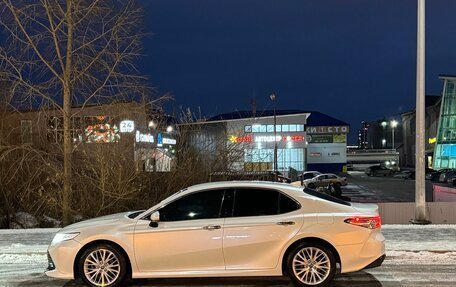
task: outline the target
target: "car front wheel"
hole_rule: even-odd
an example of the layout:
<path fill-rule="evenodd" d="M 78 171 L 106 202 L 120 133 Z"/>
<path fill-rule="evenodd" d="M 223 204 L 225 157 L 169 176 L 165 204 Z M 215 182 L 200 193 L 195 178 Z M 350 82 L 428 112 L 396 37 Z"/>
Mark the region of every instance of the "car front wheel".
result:
<path fill-rule="evenodd" d="M 316 287 L 327 286 L 332 280 L 336 271 L 336 261 L 333 253 L 325 246 L 318 244 L 301 244 L 290 253 L 287 260 L 287 270 L 290 278 L 296 286 L 318 286 Z"/>
<path fill-rule="evenodd" d="M 87 285 L 96 287 L 100 286 L 107 287 L 118 286 L 125 279 L 127 272 L 125 259 L 122 254 L 117 248 L 108 244 L 98 244 L 100 245 L 93 246 L 87 249 L 82 255 L 79 261 L 79 273 L 84 281 Z"/>

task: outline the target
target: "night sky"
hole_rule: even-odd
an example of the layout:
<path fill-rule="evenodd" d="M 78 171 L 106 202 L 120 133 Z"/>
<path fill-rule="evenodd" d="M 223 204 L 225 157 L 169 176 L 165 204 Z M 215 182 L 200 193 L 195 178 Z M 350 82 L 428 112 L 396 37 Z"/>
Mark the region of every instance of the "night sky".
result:
<path fill-rule="evenodd" d="M 154 34 L 145 40 L 145 56 L 141 64 L 142 71 L 150 76 L 151 83 L 160 93 L 171 92 L 176 99 L 167 109 L 191 108 L 208 116 L 229 111 L 251 109 L 251 98 L 256 98 L 258 111 L 270 108 L 269 94 L 274 91 L 277 95 L 277 107 L 283 109 L 319 110 L 351 124 L 352 130 L 349 141 L 354 142 L 361 121 L 393 116 L 413 108 L 415 104 L 416 50 L 416 0 L 229 0 L 142 0 L 146 15 L 145 30 Z M 438 74 L 456 74 L 456 0 L 433 0 L 427 1 L 427 33 L 426 94 L 441 94 L 442 83 L 438 78 Z"/>

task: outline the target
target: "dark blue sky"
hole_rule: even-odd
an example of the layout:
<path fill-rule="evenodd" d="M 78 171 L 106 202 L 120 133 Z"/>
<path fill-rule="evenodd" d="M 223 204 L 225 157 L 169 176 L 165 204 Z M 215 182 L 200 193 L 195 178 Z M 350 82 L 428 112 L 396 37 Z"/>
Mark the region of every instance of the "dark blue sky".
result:
<path fill-rule="evenodd" d="M 251 108 L 250 101 L 254 96 L 257 100 L 258 110 L 269 108 L 269 94 L 274 91 L 277 95 L 277 108 L 291 109 L 318 110 L 350 123 L 353 131 L 350 140 L 354 142 L 360 122 L 398 114 L 415 107 L 416 39 L 416 0 L 191 0 L 142 0 L 145 10 L 145 30 L 154 34 L 145 41 L 145 57 L 141 63 L 141 70 L 149 75 L 153 86 L 162 93 L 170 92 L 175 96 L 174 109 L 190 107 L 196 111 L 199 107 L 205 116 Z M 438 78 L 438 74 L 456 74 L 456 39 L 455 0 L 433 0 L 427 1 L 427 43 L 426 94 L 441 94 L 442 83 Z"/>

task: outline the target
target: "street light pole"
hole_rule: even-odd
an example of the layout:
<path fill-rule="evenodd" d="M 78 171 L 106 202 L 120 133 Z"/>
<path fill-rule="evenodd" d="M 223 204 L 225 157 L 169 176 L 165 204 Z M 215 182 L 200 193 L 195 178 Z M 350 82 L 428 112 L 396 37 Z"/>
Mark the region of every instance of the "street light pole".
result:
<path fill-rule="evenodd" d="M 277 150 L 277 138 L 276 123 L 277 125 L 276 118 L 276 111 L 275 102 L 276 96 L 273 92 L 270 96 L 270 98 L 273 103 L 274 121 L 274 181 L 277 182 L 278 180 L 278 169 Z"/>
<path fill-rule="evenodd" d="M 425 98 L 425 0 L 418 0 L 417 22 L 417 63 L 416 86 L 416 139 L 415 170 L 415 218 L 411 223 L 420 224 L 430 223 L 426 219 L 425 177 Z"/>
<path fill-rule="evenodd" d="M 394 121 L 391 121 L 392 135 L 392 149 L 395 150 L 395 128 L 397 127 L 398 123 L 396 120 L 392 120 Z"/>

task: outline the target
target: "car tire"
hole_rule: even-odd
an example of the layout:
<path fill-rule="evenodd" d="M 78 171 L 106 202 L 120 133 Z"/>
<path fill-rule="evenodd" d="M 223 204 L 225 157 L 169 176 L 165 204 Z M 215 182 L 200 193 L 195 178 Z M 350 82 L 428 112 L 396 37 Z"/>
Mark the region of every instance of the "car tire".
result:
<path fill-rule="evenodd" d="M 86 249 L 81 256 L 78 262 L 78 271 L 83 281 L 89 286 L 97 287 L 99 286 L 110 287 L 119 286 L 127 278 L 127 264 L 123 254 L 115 247 L 109 244 L 97 244 Z"/>
<path fill-rule="evenodd" d="M 306 186 L 311 189 L 315 189 L 315 184 L 311 183 Z"/>
<path fill-rule="evenodd" d="M 334 278 L 336 271 L 336 260 L 332 251 L 324 245 L 316 243 L 304 243 L 299 245 L 290 252 L 287 258 L 286 266 L 288 275 L 295 286 L 306 287 L 310 286 L 317 287 L 322 287 L 327 286 Z M 313 261 L 308 261 L 313 257 Z"/>

